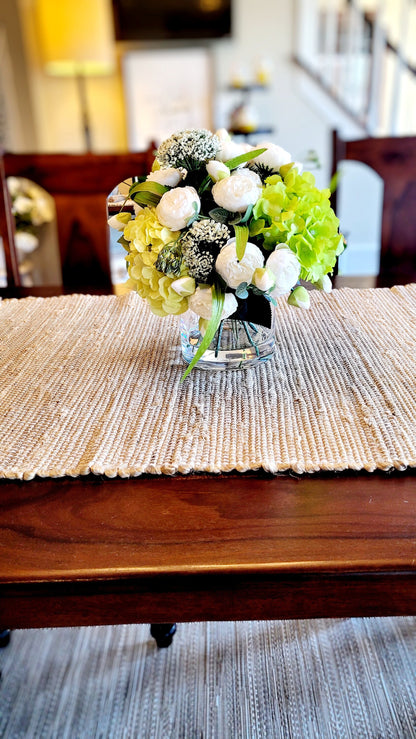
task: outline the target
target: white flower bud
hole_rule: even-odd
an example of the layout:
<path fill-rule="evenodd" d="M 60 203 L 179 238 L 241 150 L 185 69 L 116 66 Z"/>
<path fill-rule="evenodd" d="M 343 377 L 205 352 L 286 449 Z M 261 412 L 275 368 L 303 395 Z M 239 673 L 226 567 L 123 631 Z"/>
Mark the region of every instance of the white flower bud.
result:
<path fill-rule="evenodd" d="M 330 293 L 332 290 L 332 283 L 330 278 L 329 275 L 324 275 L 321 279 L 314 283 L 314 284 L 317 288 L 322 290 L 326 293 Z"/>
<path fill-rule="evenodd" d="M 182 174 L 179 169 L 170 167 L 168 168 L 160 169 L 152 172 L 148 175 L 146 179 L 160 184 L 166 186 L 172 187 L 176 187 L 182 178 Z"/>
<path fill-rule="evenodd" d="M 171 287 L 179 296 L 186 297 L 192 295 L 195 291 L 196 286 L 194 278 L 188 276 L 184 276 L 175 280 L 171 283 Z"/>
<path fill-rule="evenodd" d="M 198 287 L 193 295 L 189 299 L 189 308 L 195 313 L 205 319 L 210 319 L 212 315 L 212 291 L 211 287 L 204 288 Z M 221 316 L 222 320 L 227 318 L 237 310 L 238 304 L 234 294 L 232 293 L 226 293 L 224 297 L 224 304 Z"/>
<path fill-rule="evenodd" d="M 217 158 L 219 161 L 226 162 L 238 156 L 247 152 L 247 145 L 230 140 L 221 141 L 221 148 L 217 154 Z M 249 150 L 252 148 L 251 146 Z"/>
<path fill-rule="evenodd" d="M 112 228 L 118 231 L 123 231 L 126 225 L 131 219 L 131 214 L 128 212 L 121 212 L 110 217 L 107 221 L 108 225 Z"/>
<path fill-rule="evenodd" d="M 276 282 L 275 277 L 272 271 L 267 267 L 261 268 L 256 268 L 253 274 L 252 279 L 252 284 L 257 288 L 263 292 L 267 292 L 273 288 L 274 288 Z"/>
<path fill-rule="evenodd" d="M 308 292 L 305 287 L 301 286 L 297 286 L 291 293 L 288 299 L 288 303 L 293 306 L 302 308 L 309 309 L 310 305 L 310 297 Z"/>
<path fill-rule="evenodd" d="M 212 181 L 215 182 L 230 176 L 230 171 L 228 167 L 222 162 L 216 160 L 212 160 L 207 163 L 206 168 L 209 175 Z"/>
<path fill-rule="evenodd" d="M 291 162 L 292 160 L 290 153 L 285 150 L 281 147 L 271 142 L 261 142 L 256 147 L 257 149 L 266 148 L 266 151 L 252 160 L 252 163 L 256 164 L 260 164 L 270 168 L 274 171 L 279 172 L 280 167 Z"/>
<path fill-rule="evenodd" d="M 194 187 L 186 186 L 172 189 L 164 194 L 156 208 L 156 215 L 160 223 L 173 231 L 181 230 L 186 227 L 191 218 L 195 215 L 195 205 L 197 214 L 200 210 L 200 199 Z"/>
<path fill-rule="evenodd" d="M 231 239 L 226 246 L 223 247 L 217 258 L 215 268 L 218 273 L 224 280 L 229 287 L 235 289 L 243 282 L 251 283 L 254 271 L 258 268 L 264 266 L 264 258 L 262 253 L 257 246 L 249 242 L 246 244 L 244 256 L 242 260 L 238 260 L 236 250 L 236 239 Z"/>
<path fill-rule="evenodd" d="M 250 204 L 255 204 L 261 195 L 262 190 L 260 179 L 259 180 L 260 184 L 251 178 L 243 175 L 242 173 L 238 172 L 231 177 L 221 180 L 214 185 L 212 189 L 212 195 L 216 203 L 227 210 L 233 212 L 245 212 L 247 208 Z"/>
<path fill-rule="evenodd" d="M 300 272 L 300 263 L 295 253 L 288 247 L 284 246 L 276 249 L 271 253 L 266 262 L 266 266 L 270 268 L 274 275 L 276 280 L 276 285 L 271 294 L 274 297 L 288 293 L 296 284 L 299 278 Z"/>

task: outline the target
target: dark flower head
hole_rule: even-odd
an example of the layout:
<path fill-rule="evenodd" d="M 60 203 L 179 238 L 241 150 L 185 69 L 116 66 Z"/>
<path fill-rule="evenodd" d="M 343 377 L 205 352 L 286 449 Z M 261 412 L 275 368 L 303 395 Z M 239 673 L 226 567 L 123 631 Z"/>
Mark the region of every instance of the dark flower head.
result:
<path fill-rule="evenodd" d="M 208 282 L 214 270 L 216 259 L 222 247 L 226 244 L 230 237 L 230 231 L 226 225 L 216 222 L 211 219 L 195 222 L 188 230 L 181 240 L 183 259 L 190 276 L 194 278 L 197 282 L 204 283 Z"/>

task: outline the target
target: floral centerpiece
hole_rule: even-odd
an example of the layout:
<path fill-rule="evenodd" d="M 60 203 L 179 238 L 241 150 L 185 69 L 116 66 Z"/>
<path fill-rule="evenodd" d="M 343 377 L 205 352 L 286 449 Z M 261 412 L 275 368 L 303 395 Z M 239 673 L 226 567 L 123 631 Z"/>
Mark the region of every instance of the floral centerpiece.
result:
<path fill-rule="evenodd" d="M 134 202 L 135 214 L 123 211 L 109 219 L 109 225 L 124 232 L 120 239 L 127 252 L 127 265 L 130 282 L 156 315 L 182 314 L 190 309 L 199 317 L 199 335 L 185 377 L 213 343 L 219 349 L 223 323 L 228 319 L 241 323 L 250 342 L 255 346 L 254 333 L 259 325 L 270 327 L 272 319 L 271 307 L 278 296 L 287 295 L 291 306 L 309 308 L 309 293 L 302 282 L 306 282 L 326 291 L 332 289 L 329 276 L 344 245 L 338 230 L 339 222 L 330 206 L 328 189 L 319 190 L 311 173 L 303 170 L 281 146 L 267 142 L 254 147 L 234 142 L 224 129 L 214 134 L 206 130 L 189 130 L 176 133 L 162 143 L 157 151 L 152 172 L 129 188 L 129 200 Z"/>

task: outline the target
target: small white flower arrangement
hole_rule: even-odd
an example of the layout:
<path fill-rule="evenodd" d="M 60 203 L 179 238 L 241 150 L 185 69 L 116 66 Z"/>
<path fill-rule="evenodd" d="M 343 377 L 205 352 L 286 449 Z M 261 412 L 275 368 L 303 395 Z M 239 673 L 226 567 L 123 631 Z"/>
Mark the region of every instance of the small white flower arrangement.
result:
<path fill-rule="evenodd" d="M 200 318 L 204 337 L 184 376 L 188 374 L 209 345 L 225 318 L 250 320 L 251 305 L 256 306 L 256 323 L 270 322 L 270 306 L 278 296 L 287 295 L 290 305 L 309 308 L 309 293 L 299 281 L 308 282 L 327 292 L 332 288 L 329 276 L 345 244 L 338 230 L 339 222 L 330 206 L 328 189 L 318 190 L 312 173 L 304 171 L 281 146 L 268 142 L 253 147 L 233 141 L 223 128 L 215 134 L 203 129 L 177 132 L 163 142 L 156 153 L 152 172 L 131 186 L 128 197 L 135 203 L 136 213 L 132 216 L 122 211 L 108 221 L 110 225 L 124 232 L 119 240 L 127 251 L 127 268 L 131 283 L 157 315 L 180 314 L 191 308 Z M 258 315 L 259 298 L 264 317 Z"/>
<path fill-rule="evenodd" d="M 39 244 L 38 231 L 40 226 L 53 220 L 54 216 L 54 211 L 51 205 L 51 199 L 43 189 L 31 181 L 24 178 L 11 176 L 6 179 L 12 205 L 12 211 L 15 221 L 15 243 L 21 259 L 36 249 Z"/>

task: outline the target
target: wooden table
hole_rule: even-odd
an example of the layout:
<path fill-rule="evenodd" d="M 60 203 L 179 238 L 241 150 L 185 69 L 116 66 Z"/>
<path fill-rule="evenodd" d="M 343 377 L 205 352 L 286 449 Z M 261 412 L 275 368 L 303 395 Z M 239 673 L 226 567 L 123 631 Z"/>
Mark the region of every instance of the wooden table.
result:
<path fill-rule="evenodd" d="M 298 476 L 286 474 L 271 476 L 264 473 L 111 479 L 95 476 L 25 481 L 0 480 L 0 627 L 9 628 L 54 627 L 143 622 L 168 624 L 177 621 L 405 615 L 416 614 L 416 469 L 404 472 L 321 474 Z M 20 289 L 19 298 L 29 293 L 44 296 L 63 292 L 53 288 Z M 0 292 L 5 297 L 12 295 L 7 289 Z"/>
<path fill-rule="evenodd" d="M 416 614 L 416 474 L 413 470 L 403 473 L 351 473 L 304 476 L 279 475 L 274 477 L 264 474 L 106 479 L 94 476 L 30 481 L 0 481 L 1 524 L 0 541 L 0 625 L 9 628 L 75 626 L 140 622 L 165 623 L 184 621 L 402 615 Z"/>

